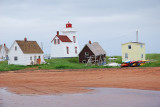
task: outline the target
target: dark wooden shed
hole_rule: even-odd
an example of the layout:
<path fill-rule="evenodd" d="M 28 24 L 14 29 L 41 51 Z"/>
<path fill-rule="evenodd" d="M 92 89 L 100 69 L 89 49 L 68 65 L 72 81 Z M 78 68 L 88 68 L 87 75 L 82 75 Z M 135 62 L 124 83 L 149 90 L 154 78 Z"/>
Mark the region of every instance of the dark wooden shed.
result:
<path fill-rule="evenodd" d="M 106 63 L 106 53 L 102 47 L 100 46 L 98 42 L 91 43 L 91 41 L 89 41 L 89 43 L 84 46 L 84 47 L 79 54 L 79 63 L 85 63 L 89 64 L 102 65 Z"/>

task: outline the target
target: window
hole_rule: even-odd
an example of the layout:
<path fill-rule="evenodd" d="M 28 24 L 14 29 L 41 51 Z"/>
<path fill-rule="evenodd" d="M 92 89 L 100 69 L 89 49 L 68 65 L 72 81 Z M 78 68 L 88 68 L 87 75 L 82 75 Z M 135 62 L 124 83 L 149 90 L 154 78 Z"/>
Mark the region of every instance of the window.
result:
<path fill-rule="evenodd" d="M 73 42 L 76 43 L 76 38 L 77 37 L 73 36 Z"/>
<path fill-rule="evenodd" d="M 88 57 L 89 55 L 89 53 L 87 52 L 85 52 L 85 57 Z"/>
<path fill-rule="evenodd" d="M 131 45 L 128 45 L 128 49 L 131 49 Z"/>
<path fill-rule="evenodd" d="M 141 44 L 140 47 L 143 48 L 143 44 Z"/>
<path fill-rule="evenodd" d="M 67 53 L 68 55 L 69 53 L 69 47 L 66 47 Z"/>
<path fill-rule="evenodd" d="M 128 58 L 128 53 L 125 53 L 125 58 Z"/>
<path fill-rule="evenodd" d="M 60 40 L 58 38 L 58 44 L 60 44 Z"/>
<path fill-rule="evenodd" d="M 15 46 L 15 52 L 17 50 L 17 46 Z"/>
<path fill-rule="evenodd" d="M 34 56 L 34 60 L 37 60 L 37 56 Z"/>
<path fill-rule="evenodd" d="M 83 60 L 82 63 L 86 63 L 86 60 Z"/>
<path fill-rule="evenodd" d="M 32 60 L 32 56 L 31 55 L 30 60 Z"/>
<path fill-rule="evenodd" d="M 75 47 L 75 54 L 77 54 L 77 47 Z"/>
<path fill-rule="evenodd" d="M 143 58 L 143 54 L 141 54 L 141 58 Z"/>
<path fill-rule="evenodd" d="M 56 39 L 54 39 L 54 44 L 56 44 Z"/>
<path fill-rule="evenodd" d="M 18 59 L 17 55 L 16 57 L 15 55 L 14 60 L 17 61 Z"/>

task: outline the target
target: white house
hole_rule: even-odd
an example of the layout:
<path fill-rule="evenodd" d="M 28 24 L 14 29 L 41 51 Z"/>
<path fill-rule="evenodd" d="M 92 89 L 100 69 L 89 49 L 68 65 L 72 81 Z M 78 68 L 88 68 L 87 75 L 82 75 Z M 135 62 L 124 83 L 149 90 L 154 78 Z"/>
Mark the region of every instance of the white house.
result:
<path fill-rule="evenodd" d="M 40 47 L 37 43 L 36 41 L 28 41 L 26 37 L 23 42 L 23 40 L 18 40 L 14 41 L 14 42 L 9 50 L 8 55 L 9 57 L 8 64 L 22 65 L 26 65 L 41 64 L 45 63 L 42 49 Z"/>
<path fill-rule="evenodd" d="M 8 49 L 5 43 L 4 45 L 0 45 L 0 60 L 7 60 L 8 58 Z"/>
<path fill-rule="evenodd" d="M 78 57 L 79 52 L 79 48 L 78 43 L 76 32 L 74 29 L 73 27 L 72 29 L 72 24 L 68 22 L 66 25 L 66 27 L 61 31 L 63 34 L 64 35 L 60 35 L 59 32 L 60 31 L 57 31 L 57 35 L 55 36 L 51 42 L 52 43 L 51 50 L 51 58 L 61 58 L 74 57 Z"/>

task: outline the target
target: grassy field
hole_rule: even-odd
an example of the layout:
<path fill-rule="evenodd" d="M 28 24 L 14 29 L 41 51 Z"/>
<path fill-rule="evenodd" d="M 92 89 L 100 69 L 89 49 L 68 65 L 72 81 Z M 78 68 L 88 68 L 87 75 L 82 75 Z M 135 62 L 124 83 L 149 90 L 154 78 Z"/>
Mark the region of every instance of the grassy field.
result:
<path fill-rule="evenodd" d="M 86 64 L 79 64 L 78 62 L 78 58 L 67 58 L 63 59 L 50 59 L 46 60 L 47 64 L 42 65 L 38 65 L 39 69 L 82 69 L 97 68 L 105 68 L 107 67 L 99 66 L 93 66 L 95 65 L 91 66 L 86 66 Z"/>
<path fill-rule="evenodd" d="M 8 65 L 8 62 L 6 61 L 1 61 L 0 64 L 0 71 L 7 71 L 18 70 L 27 68 L 27 66 L 15 65 Z"/>
<path fill-rule="evenodd" d="M 78 58 L 67 58 L 65 59 L 50 59 L 46 60 L 47 64 L 41 65 L 28 66 L 14 65 L 9 65 L 8 66 L 7 61 L 4 61 L 0 62 L 0 71 L 11 71 L 25 69 L 29 68 L 38 69 L 82 69 L 97 68 L 110 68 L 112 67 L 96 66 L 87 66 L 84 64 L 79 64 L 78 62 Z M 147 54 L 146 57 L 146 59 L 151 60 L 151 62 L 146 64 L 143 66 L 141 67 L 158 67 L 156 66 L 160 67 L 160 54 Z M 122 63 L 122 59 L 121 56 L 113 56 L 118 59 L 114 61 L 116 62 L 119 63 Z M 108 58 L 110 57 L 106 57 L 106 61 L 108 62 Z"/>
<path fill-rule="evenodd" d="M 147 63 L 141 67 L 160 67 L 160 54 L 147 54 L 146 56 L 146 60 L 150 60 L 152 62 L 148 63 Z"/>
<path fill-rule="evenodd" d="M 7 61 L 4 61 L 0 62 L 0 71 L 12 71 L 17 70 L 30 68 L 37 69 L 82 69 L 97 68 L 112 68 L 110 67 L 98 66 L 92 65 L 94 66 L 86 66 L 86 64 L 79 64 L 78 62 L 78 58 L 66 58 L 62 59 L 50 59 L 44 60 L 48 63 L 47 64 L 37 65 L 30 66 L 14 65 L 9 65 L 8 66 Z"/>

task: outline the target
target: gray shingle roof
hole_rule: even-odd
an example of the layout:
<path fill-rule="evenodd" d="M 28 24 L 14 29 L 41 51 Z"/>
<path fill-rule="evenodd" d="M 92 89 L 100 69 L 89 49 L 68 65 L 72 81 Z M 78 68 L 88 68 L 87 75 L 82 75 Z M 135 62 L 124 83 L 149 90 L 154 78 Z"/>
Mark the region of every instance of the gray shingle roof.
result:
<path fill-rule="evenodd" d="M 87 45 L 92 52 L 97 56 L 99 55 L 106 54 L 105 50 L 100 46 L 98 42 L 93 42 L 95 43 L 87 44 Z"/>

